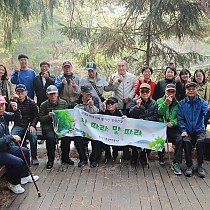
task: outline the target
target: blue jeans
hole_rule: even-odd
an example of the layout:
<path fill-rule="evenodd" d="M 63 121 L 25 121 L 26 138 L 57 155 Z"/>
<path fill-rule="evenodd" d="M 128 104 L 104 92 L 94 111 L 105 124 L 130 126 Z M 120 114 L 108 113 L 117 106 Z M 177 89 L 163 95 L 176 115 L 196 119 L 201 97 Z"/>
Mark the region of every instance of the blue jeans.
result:
<path fill-rule="evenodd" d="M 30 143 L 31 152 L 31 156 L 37 156 L 37 136 L 35 132 L 29 132 L 28 130 L 26 137 L 29 139 Z M 21 137 L 23 137 L 24 134 L 26 130 L 26 127 L 15 126 L 12 128 L 11 135 L 17 135 Z"/>
<path fill-rule="evenodd" d="M 21 177 L 25 177 L 29 175 L 26 165 L 23 160 L 22 157 L 22 155 L 20 151 L 18 146 L 12 146 L 12 148 L 10 152 L 0 152 L 0 163 L 1 165 L 5 165 L 6 167 L 9 180 L 9 184 L 10 183 L 14 185 L 20 184 L 21 180 Z M 22 149 L 28 163 L 30 166 L 30 158 L 28 149 L 27 149 L 23 147 Z"/>

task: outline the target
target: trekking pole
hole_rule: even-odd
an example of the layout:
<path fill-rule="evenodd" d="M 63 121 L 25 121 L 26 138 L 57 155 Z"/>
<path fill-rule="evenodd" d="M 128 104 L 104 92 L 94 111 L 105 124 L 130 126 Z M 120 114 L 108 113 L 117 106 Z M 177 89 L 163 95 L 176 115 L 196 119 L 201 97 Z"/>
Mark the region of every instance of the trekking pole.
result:
<path fill-rule="evenodd" d="M 29 121 L 27 128 L 25 132 L 22 140 L 20 146 L 22 147 L 23 144 L 25 140 L 25 138 L 27 134 L 28 130 L 30 126 L 30 122 Z"/>
<path fill-rule="evenodd" d="M 17 142 L 19 148 L 22 155 L 24 161 L 27 167 L 29 173 L 31 177 L 33 182 L 38 194 L 38 197 L 41 197 L 41 194 L 35 181 L 29 166 L 25 156 L 23 152 L 22 147 L 21 147 L 19 142 Z"/>
<path fill-rule="evenodd" d="M 168 138 L 166 138 L 167 148 L 168 157 L 169 163 L 169 168 L 171 166 L 170 153 L 169 149 L 169 145 Z"/>
<path fill-rule="evenodd" d="M 56 145 L 56 147 L 58 154 L 61 165 L 62 173 L 64 171 L 62 162 L 61 157 L 60 151 L 59 148 L 59 138 L 58 140 L 56 132 L 58 131 L 59 123 L 59 118 L 56 124 L 53 120 L 52 126 L 53 124 L 53 129 L 55 133 Z"/>

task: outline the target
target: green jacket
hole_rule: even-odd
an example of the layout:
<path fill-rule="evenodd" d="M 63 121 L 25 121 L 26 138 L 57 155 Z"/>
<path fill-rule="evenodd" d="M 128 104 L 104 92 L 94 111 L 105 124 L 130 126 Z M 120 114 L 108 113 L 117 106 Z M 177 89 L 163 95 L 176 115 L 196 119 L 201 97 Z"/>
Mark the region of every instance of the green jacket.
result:
<path fill-rule="evenodd" d="M 177 102 L 176 97 L 173 101 L 171 105 L 170 111 L 169 108 L 170 105 L 165 103 L 165 96 L 163 97 L 158 99 L 157 101 L 158 109 L 158 113 L 160 116 L 159 121 L 162 122 L 171 122 L 173 126 L 177 126 L 178 125 L 177 120 L 178 100 Z"/>

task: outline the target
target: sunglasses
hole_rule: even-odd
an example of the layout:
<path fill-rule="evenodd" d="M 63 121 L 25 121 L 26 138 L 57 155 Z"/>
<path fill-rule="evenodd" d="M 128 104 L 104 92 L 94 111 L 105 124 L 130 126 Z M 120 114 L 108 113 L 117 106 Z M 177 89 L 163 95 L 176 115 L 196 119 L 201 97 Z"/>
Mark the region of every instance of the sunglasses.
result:
<path fill-rule="evenodd" d="M 107 102 L 107 105 L 114 105 L 116 103 L 114 102 Z"/>
<path fill-rule="evenodd" d="M 140 93 L 144 93 L 148 94 L 149 92 L 149 90 L 140 90 Z"/>

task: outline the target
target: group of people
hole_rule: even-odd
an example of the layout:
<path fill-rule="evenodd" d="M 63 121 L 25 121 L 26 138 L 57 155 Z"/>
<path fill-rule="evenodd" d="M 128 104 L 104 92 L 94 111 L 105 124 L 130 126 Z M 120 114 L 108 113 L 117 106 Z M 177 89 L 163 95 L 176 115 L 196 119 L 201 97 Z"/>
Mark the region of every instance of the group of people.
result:
<path fill-rule="evenodd" d="M 73 73 L 73 66 L 71 62 L 65 61 L 62 65 L 63 74 L 56 77 L 50 74 L 50 64 L 47 62 L 40 63 L 41 72 L 37 75 L 33 69 L 28 68 L 28 56 L 21 53 L 18 57 L 20 68 L 16 67 L 12 73 L 10 80 L 7 74 L 7 70 L 4 65 L 0 65 L 0 115 L 1 119 L 0 128 L 0 164 L 5 165 L 10 176 L 8 188 L 17 193 L 23 193 L 24 189 L 21 187 L 22 179 L 26 179 L 28 183 L 32 181 L 28 175 L 18 149 L 15 143 L 26 137 L 30 140 L 31 155 L 30 159 L 28 150 L 23 148 L 29 162 L 33 165 L 39 165 L 39 161 L 37 157 L 37 143 L 36 126 L 38 121 L 40 121 L 43 135 L 46 140 L 46 146 L 48 159 L 46 168 L 50 169 L 54 166 L 55 152 L 57 138 L 55 134 L 53 122 L 54 110 L 80 108 L 92 114 L 100 114 L 134 118 L 142 120 L 157 121 L 167 123 L 167 139 L 174 144 L 175 151 L 172 168 L 177 175 L 183 174 L 180 165 L 182 162 L 182 152 L 184 148 L 187 167 L 185 174 L 187 176 L 192 176 L 194 172 L 194 167 L 191 154 L 193 145 L 196 145 L 198 165 L 197 169 L 199 177 L 205 177 L 205 172 L 203 165 L 205 130 L 210 114 L 210 87 L 205 78 L 205 73 L 201 70 L 196 70 L 193 79 L 189 70 L 185 69 L 181 70 L 179 76 L 176 75 L 176 69 L 172 66 L 166 67 L 164 79 L 156 83 L 150 79 L 154 69 L 148 66 L 142 68 L 142 79 L 137 79 L 136 76 L 128 71 L 128 63 L 124 60 L 119 60 L 116 67 L 117 72 L 113 74 L 107 82 L 104 76 L 98 73 L 96 62 L 89 62 L 86 67 L 87 73 L 81 80 L 77 75 Z M 139 162 L 145 166 L 148 162 L 148 156 L 152 150 L 130 146 L 112 146 L 112 151 L 110 146 L 98 141 L 91 140 L 92 150 L 89 159 L 91 167 L 96 167 L 104 149 L 105 153 L 105 162 L 116 159 L 118 155 L 118 151 L 123 151 L 123 159 L 130 160 L 133 165 Z M 88 163 L 86 151 L 86 144 L 90 139 L 79 137 L 65 137 L 61 138 L 61 159 L 64 164 L 74 165 L 74 161 L 70 157 L 70 144 L 73 140 L 79 155 L 78 168 Z M 165 163 L 165 149 L 158 152 L 160 166 Z M 113 95 L 106 100 L 103 95 L 104 91 L 111 91 Z M 8 121 L 13 119 L 14 125 L 9 135 Z M 18 177 L 13 175 L 12 170 L 16 170 Z M 36 94 L 36 103 L 33 99 Z M 38 180 L 37 175 L 34 180 Z"/>

